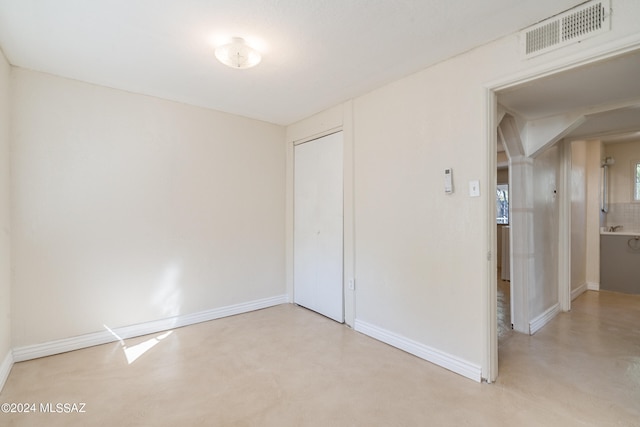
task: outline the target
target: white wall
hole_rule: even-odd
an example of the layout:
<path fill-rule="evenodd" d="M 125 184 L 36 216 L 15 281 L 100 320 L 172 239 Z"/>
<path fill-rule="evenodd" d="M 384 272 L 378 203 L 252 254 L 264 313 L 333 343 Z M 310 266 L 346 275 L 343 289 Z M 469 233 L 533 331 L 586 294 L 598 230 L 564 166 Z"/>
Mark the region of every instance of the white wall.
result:
<path fill-rule="evenodd" d="M 535 158 L 533 172 L 534 208 L 533 212 L 534 230 L 535 278 L 535 286 L 530 287 L 530 304 L 531 314 L 534 319 L 558 302 L 558 256 L 559 250 L 558 246 L 559 232 L 559 201 L 557 192 L 559 188 L 560 147 L 554 146 Z"/>
<path fill-rule="evenodd" d="M 601 175 L 602 143 L 599 141 L 587 141 L 587 189 L 586 248 L 587 265 L 586 274 L 586 278 L 589 289 L 595 290 L 599 289 L 600 275 L 600 238 L 601 216 L 600 179 Z"/>
<path fill-rule="evenodd" d="M 482 94 L 475 78 L 465 79 L 466 61 L 453 59 L 354 100 L 355 168 L 356 276 L 357 280 L 356 316 L 360 320 L 472 362 L 479 362 L 477 350 L 482 347 L 482 332 L 478 323 L 478 306 L 482 293 L 480 272 L 484 263 L 482 258 L 485 216 L 485 207 L 481 198 L 468 198 L 467 181 L 483 177 L 481 161 L 485 151 L 480 144 L 468 144 L 481 129 L 461 119 L 480 113 L 476 109 L 481 103 Z M 452 167 L 455 192 L 450 195 L 444 193 L 443 169 Z M 496 193 L 483 184 L 480 191 Z M 458 103 L 463 92 L 468 102 Z"/>
<path fill-rule="evenodd" d="M 489 227 L 496 220 L 487 217 L 488 203 L 495 203 L 493 183 L 485 178 L 491 175 L 488 158 L 495 155 L 489 149 L 487 124 L 488 110 L 485 88 L 499 86 L 498 82 L 534 75 L 588 58 L 591 51 L 605 51 L 603 44 L 628 37 L 638 39 L 638 21 L 631 17 L 640 14 L 640 1 L 616 1 L 614 30 L 609 34 L 527 60 L 519 54 L 519 38 L 513 35 L 455 57 L 357 98 L 353 102 L 355 257 L 356 286 L 355 311 L 357 320 L 477 366 L 488 366 L 486 352 L 488 347 L 486 311 L 490 274 L 487 253 L 491 247 Z M 533 317 L 557 297 L 557 273 L 553 288 L 543 287 L 535 298 Z M 443 188 L 443 170 L 448 167 L 453 167 L 455 194 L 445 195 Z M 481 197 L 473 198 L 468 195 L 469 180 L 480 180 Z M 549 231 L 538 245 L 543 248 L 558 241 Z M 536 259 L 536 265 L 545 265 L 544 259 Z"/>
<path fill-rule="evenodd" d="M 587 141 L 573 141 L 571 144 L 571 174 L 570 178 L 571 182 L 571 290 L 575 291 L 586 285 L 587 281 L 586 277 L 587 263 Z"/>
<path fill-rule="evenodd" d="M 10 66 L 0 50 L 0 365 L 9 353 L 11 346 L 10 289 L 11 285 L 10 258 L 10 157 L 9 131 L 10 111 L 9 107 L 10 91 Z M 2 386 L 3 380 L 0 367 L 0 389 Z"/>
<path fill-rule="evenodd" d="M 13 346 L 25 346 L 102 330 L 104 324 L 112 328 L 201 311 L 285 294 L 284 255 L 285 160 L 284 127 L 196 107 L 77 82 L 21 69 L 14 69 L 12 207 L 14 284 L 13 289 Z"/>

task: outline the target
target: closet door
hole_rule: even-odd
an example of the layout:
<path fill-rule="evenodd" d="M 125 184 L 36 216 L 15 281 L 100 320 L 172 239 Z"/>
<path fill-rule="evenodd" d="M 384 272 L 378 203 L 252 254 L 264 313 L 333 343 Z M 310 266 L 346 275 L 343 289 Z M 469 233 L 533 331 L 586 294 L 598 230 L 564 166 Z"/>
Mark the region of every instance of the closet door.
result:
<path fill-rule="evenodd" d="M 343 295 L 343 133 L 339 132 L 295 146 L 294 151 L 294 299 L 295 303 L 324 315 L 339 322 L 344 322 Z"/>

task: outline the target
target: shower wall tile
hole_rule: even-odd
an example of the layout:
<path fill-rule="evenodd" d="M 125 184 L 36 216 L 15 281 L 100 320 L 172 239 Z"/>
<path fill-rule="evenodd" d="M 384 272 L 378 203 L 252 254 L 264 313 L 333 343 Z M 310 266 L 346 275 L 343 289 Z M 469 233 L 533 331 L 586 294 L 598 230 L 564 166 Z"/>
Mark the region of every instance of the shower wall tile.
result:
<path fill-rule="evenodd" d="M 609 211 L 606 216 L 606 227 L 609 228 L 609 227 L 622 225 L 624 230 L 631 230 L 635 231 L 640 230 L 640 203 L 612 203 L 609 207 Z"/>

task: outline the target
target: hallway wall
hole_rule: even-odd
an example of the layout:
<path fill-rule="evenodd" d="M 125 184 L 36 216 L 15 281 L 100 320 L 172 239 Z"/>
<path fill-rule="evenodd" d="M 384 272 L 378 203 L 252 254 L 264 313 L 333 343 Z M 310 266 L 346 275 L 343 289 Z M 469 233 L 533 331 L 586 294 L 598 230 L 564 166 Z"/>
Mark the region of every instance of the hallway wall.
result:
<path fill-rule="evenodd" d="M 534 286 L 530 287 L 530 309 L 531 315 L 534 319 L 558 303 L 559 217 L 559 200 L 558 196 L 560 160 L 560 147 L 556 145 L 546 150 L 534 160 L 533 169 L 533 212 L 534 234 L 533 242 L 535 258 L 535 279 Z"/>
<path fill-rule="evenodd" d="M 587 247 L 586 257 L 587 261 L 586 277 L 588 289 L 599 290 L 600 274 L 600 227 L 602 226 L 603 218 L 600 205 L 601 201 L 600 187 L 602 151 L 603 147 L 601 141 L 595 140 L 587 142 L 587 217 L 586 221 L 587 235 L 586 241 Z"/>
<path fill-rule="evenodd" d="M 571 292 L 578 292 L 581 288 L 586 287 L 587 253 L 587 141 L 573 141 L 571 144 L 571 173 L 570 177 L 571 181 Z"/>

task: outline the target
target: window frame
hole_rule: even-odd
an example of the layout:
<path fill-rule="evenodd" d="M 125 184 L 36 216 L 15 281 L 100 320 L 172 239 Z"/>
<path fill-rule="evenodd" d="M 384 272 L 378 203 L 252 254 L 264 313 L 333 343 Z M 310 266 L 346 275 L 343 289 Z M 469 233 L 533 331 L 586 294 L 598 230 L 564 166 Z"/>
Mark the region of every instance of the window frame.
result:
<path fill-rule="evenodd" d="M 631 161 L 631 191 L 632 189 L 631 200 L 633 202 L 640 203 L 640 159 L 635 159 Z"/>

